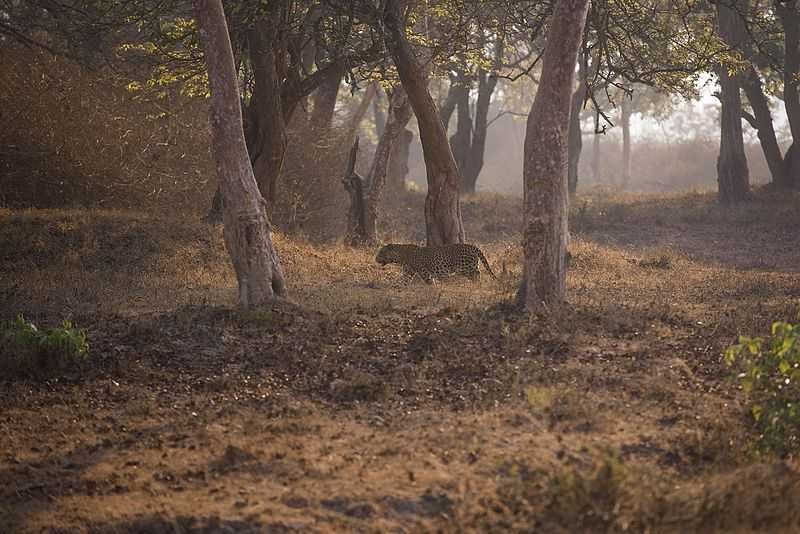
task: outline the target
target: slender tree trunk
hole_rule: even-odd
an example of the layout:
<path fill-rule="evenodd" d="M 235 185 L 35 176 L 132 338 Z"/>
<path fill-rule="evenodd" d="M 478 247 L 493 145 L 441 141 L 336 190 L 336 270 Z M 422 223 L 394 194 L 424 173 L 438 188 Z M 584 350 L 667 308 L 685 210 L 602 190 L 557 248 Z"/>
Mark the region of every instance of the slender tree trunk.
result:
<path fill-rule="evenodd" d="M 762 83 L 759 75 L 755 68 L 751 65 L 746 74 L 741 77 L 742 86 L 753 111 L 754 123 L 763 153 L 772 177 L 772 183 L 778 187 L 783 188 L 789 187 L 783 157 L 778 142 L 768 101 L 763 91 Z"/>
<path fill-rule="evenodd" d="M 331 128 L 337 100 L 341 84 L 345 71 L 344 66 L 337 69 L 333 69 L 326 75 L 325 79 L 316 90 L 313 97 L 314 105 L 310 119 L 312 127 L 318 131 L 325 131 Z"/>
<path fill-rule="evenodd" d="M 392 55 L 401 81 L 417 118 L 427 172 L 428 190 L 425 205 L 426 231 L 428 245 L 438 245 L 464 242 L 464 230 L 462 221 L 458 188 L 460 181 L 459 173 L 448 142 L 446 132 L 428 89 L 427 80 L 422 68 L 417 61 L 405 35 L 405 27 L 402 12 L 405 2 L 401 0 L 387 0 L 384 16 L 387 30 L 386 44 Z"/>
<path fill-rule="evenodd" d="M 466 167 L 472 143 L 472 119 L 470 115 L 470 83 L 468 77 L 462 73 L 458 77 L 458 84 L 455 90 L 456 98 L 456 129 L 453 135 L 449 139 L 451 150 L 462 180 L 461 185 L 463 185 L 463 172 Z M 460 192 L 464 192 L 463 187 Z"/>
<path fill-rule="evenodd" d="M 747 198 L 749 191 L 749 175 L 744 148 L 742 128 L 742 109 L 739 80 L 739 76 L 732 76 L 724 65 L 718 69 L 719 80 L 721 88 L 721 126 L 720 149 L 717 165 L 720 203 L 727 204 L 741 202 Z M 733 48 L 741 48 L 745 35 L 745 30 L 741 19 L 735 9 L 718 2 L 717 8 L 719 32 L 724 41 Z"/>
<path fill-rule="evenodd" d="M 384 92 L 377 81 L 372 83 L 374 83 L 376 87 L 375 91 L 375 95 L 373 99 L 373 114 L 377 137 L 380 138 L 383 134 L 386 123 L 386 114 L 383 108 Z"/>
<path fill-rule="evenodd" d="M 278 296 L 285 294 L 285 285 L 278 255 L 272 242 L 269 221 L 265 209 L 265 203 L 258 189 L 245 144 L 239 96 L 232 50 L 221 0 L 195 0 L 194 4 L 207 66 L 211 100 L 212 149 L 224 201 L 224 235 L 227 248 L 231 256 L 239 286 L 239 305 L 246 310 L 268 304 Z"/>
<path fill-rule="evenodd" d="M 524 226 L 523 230 L 524 268 L 523 281 L 518 294 L 518 300 L 530 312 L 546 311 L 552 306 L 560 305 L 565 300 L 566 288 L 567 206 L 568 200 L 567 175 L 567 140 L 571 111 L 574 107 L 570 97 L 573 85 L 574 69 L 583 35 L 589 0 L 559 0 L 552 17 L 546 43 L 539 86 L 527 123 L 524 151 Z"/>
<path fill-rule="evenodd" d="M 410 148 L 414 138 L 413 132 L 406 128 L 400 134 L 392 145 L 388 166 L 387 179 L 387 188 L 391 195 L 396 195 L 405 192 L 405 183 L 409 170 L 409 166 Z"/>
<path fill-rule="evenodd" d="M 593 123 L 594 131 L 593 135 L 591 168 L 592 178 L 596 185 L 599 181 L 600 176 L 600 134 L 598 133 L 599 127 L 599 115 L 596 111 L 594 114 Z"/>
<path fill-rule="evenodd" d="M 631 98 L 623 93 L 621 105 L 621 127 L 623 136 L 622 157 L 622 177 L 620 189 L 624 190 L 629 186 L 631 179 L 631 141 L 630 122 L 632 111 L 632 103 Z"/>
<path fill-rule="evenodd" d="M 578 191 L 578 166 L 581 160 L 581 153 L 583 150 L 583 136 L 581 133 L 581 109 L 583 106 L 584 92 L 582 86 L 576 89 L 572 96 L 572 100 L 571 111 L 569 117 L 569 126 L 567 156 L 567 186 L 570 194 L 573 195 Z"/>
<path fill-rule="evenodd" d="M 481 68 L 478 73 L 478 92 L 475 110 L 475 116 L 472 139 L 472 144 L 466 159 L 466 164 L 462 171 L 463 178 L 462 185 L 462 192 L 475 193 L 478 178 L 483 167 L 488 129 L 488 117 L 491 101 L 497 82 L 497 78 L 493 73 L 489 74 Z M 495 63 L 497 67 L 502 59 L 503 49 L 503 42 L 498 42 L 496 46 Z"/>
<path fill-rule="evenodd" d="M 449 125 L 452 115 L 456 108 L 459 89 L 457 77 L 451 76 L 447 95 L 440 107 L 439 114 L 440 119 L 446 132 L 449 130 Z"/>
<path fill-rule="evenodd" d="M 361 124 L 369 108 L 376 93 L 376 86 L 373 84 L 369 84 L 365 90 L 361 100 L 349 119 L 348 134 L 348 139 L 354 139 Z"/>
<path fill-rule="evenodd" d="M 581 58 L 579 66 L 578 79 L 578 86 L 572 94 L 568 138 L 568 190 L 571 195 L 575 194 L 577 190 L 579 166 L 580 157 L 582 150 L 582 135 L 581 130 L 580 115 L 587 93 L 586 81 L 587 83 L 588 69 L 586 63 L 586 58 Z"/>
<path fill-rule="evenodd" d="M 369 189 L 367 194 L 364 242 L 373 244 L 378 241 L 377 228 L 377 220 L 385 186 L 390 155 L 394 144 L 403 131 L 411 116 L 412 110 L 406 94 L 402 87 L 398 86 L 393 90 L 389 100 L 388 120 L 383 133 L 379 140 L 368 177 Z"/>

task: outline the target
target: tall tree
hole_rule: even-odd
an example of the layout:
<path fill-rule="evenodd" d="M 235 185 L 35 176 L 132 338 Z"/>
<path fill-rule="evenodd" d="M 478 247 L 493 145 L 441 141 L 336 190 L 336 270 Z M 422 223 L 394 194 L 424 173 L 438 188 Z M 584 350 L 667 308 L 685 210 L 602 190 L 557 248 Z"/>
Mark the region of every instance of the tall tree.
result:
<path fill-rule="evenodd" d="M 465 238 L 458 191 L 460 176 L 441 119 L 428 89 L 427 77 L 423 68 L 417 60 L 406 36 L 404 9 L 406 2 L 402 0 L 387 0 L 384 12 L 384 22 L 386 29 L 386 44 L 392 56 L 400 78 L 418 122 L 427 174 L 428 190 L 425 203 L 426 234 L 428 246 L 463 242 Z"/>
<path fill-rule="evenodd" d="M 246 310 L 265 305 L 285 294 L 285 283 L 278 255 L 272 241 L 269 221 L 265 208 L 265 202 L 259 191 L 246 148 L 234 59 L 225 16 L 221 0 L 195 0 L 194 4 L 208 75 L 211 110 L 212 149 L 224 201 L 223 213 L 225 242 L 232 259 L 239 286 L 239 305 Z"/>
<path fill-rule="evenodd" d="M 720 150 L 717 163 L 718 181 L 718 194 L 720 202 L 727 204 L 735 203 L 745 200 L 749 191 L 749 173 L 744 148 L 742 125 L 742 105 L 740 93 L 740 75 L 731 71 L 724 64 L 717 70 L 721 91 Z M 736 11 L 736 6 L 728 6 L 721 2 L 717 4 L 718 30 L 721 38 L 731 47 L 741 49 L 742 43 L 746 37 L 743 21 Z"/>
<path fill-rule="evenodd" d="M 518 301 L 530 312 L 544 311 L 563 302 L 566 292 L 567 198 L 567 142 L 574 72 L 590 0 L 559 0 L 552 16 L 544 53 L 540 83 L 528 118 L 524 150 L 523 174 L 524 180 L 524 225 L 523 229 L 524 271 L 522 284 L 518 292 Z"/>

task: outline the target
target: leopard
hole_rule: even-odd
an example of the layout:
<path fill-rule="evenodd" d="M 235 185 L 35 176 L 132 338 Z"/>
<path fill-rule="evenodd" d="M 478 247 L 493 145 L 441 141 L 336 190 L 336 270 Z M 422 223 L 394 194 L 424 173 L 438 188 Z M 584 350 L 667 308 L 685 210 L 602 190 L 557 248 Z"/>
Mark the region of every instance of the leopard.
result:
<path fill-rule="evenodd" d="M 452 244 L 426 247 L 410 244 L 387 244 L 380 249 L 376 257 L 376 262 L 382 265 L 393 264 L 398 264 L 402 266 L 403 272 L 409 279 L 418 276 L 427 283 L 432 283 L 434 279 L 443 279 L 453 275 L 461 275 L 473 281 L 478 281 L 480 277 L 479 264 L 482 263 L 485 268 L 494 279 L 499 280 L 491 268 L 485 256 L 477 246 L 470 244 Z"/>

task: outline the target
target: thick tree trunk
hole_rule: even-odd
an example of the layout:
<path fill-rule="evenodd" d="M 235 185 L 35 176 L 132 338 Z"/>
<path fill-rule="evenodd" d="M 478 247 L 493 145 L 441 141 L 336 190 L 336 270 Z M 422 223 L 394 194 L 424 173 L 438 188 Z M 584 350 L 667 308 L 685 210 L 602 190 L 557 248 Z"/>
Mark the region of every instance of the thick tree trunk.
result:
<path fill-rule="evenodd" d="M 631 141 L 630 122 L 632 111 L 632 99 L 627 95 L 623 94 L 621 105 L 621 126 L 623 138 L 622 155 L 622 176 L 620 188 L 623 190 L 627 188 L 631 179 Z"/>
<path fill-rule="evenodd" d="M 445 130 L 427 86 L 427 80 L 422 68 L 417 61 L 406 38 L 404 20 L 402 14 L 403 0 L 387 0 L 385 14 L 386 44 L 392 55 L 401 81 L 417 118 L 426 166 L 428 186 L 425 208 L 427 242 L 429 246 L 464 242 L 464 230 L 462 221 L 458 188 L 460 181 L 459 172 L 450 148 Z"/>
<path fill-rule="evenodd" d="M 402 87 L 398 86 L 392 92 L 389 102 L 388 119 L 383 134 L 379 140 L 368 177 L 369 190 L 367 195 L 364 242 L 372 244 L 376 243 L 378 239 L 377 232 L 377 223 L 381 201 L 385 187 L 389 161 L 393 146 L 409 121 L 412 113 L 411 107 L 406 94 Z"/>
<path fill-rule="evenodd" d="M 747 198 L 749 191 L 749 175 L 744 148 L 742 128 L 742 108 L 740 92 L 739 76 L 731 76 L 724 64 L 717 70 L 721 89 L 721 124 L 720 151 L 717 164 L 718 178 L 718 194 L 720 202 L 727 204 L 741 202 Z M 741 48 L 745 35 L 745 31 L 741 18 L 734 9 L 719 2 L 717 8 L 720 37 L 732 48 Z"/>
<path fill-rule="evenodd" d="M 389 159 L 387 175 L 387 188 L 391 195 L 397 195 L 406 191 L 405 183 L 409 170 L 409 166 L 410 148 L 414 138 L 413 132 L 408 129 L 404 129 L 392 145 Z"/>
<path fill-rule="evenodd" d="M 254 91 L 251 97 L 250 112 L 250 122 L 253 134 L 248 148 L 255 176 L 260 190 L 271 210 L 277 198 L 277 183 L 284 162 L 288 136 L 286 130 L 287 115 L 281 97 L 283 72 L 284 68 L 281 48 L 274 25 L 278 22 L 270 17 L 280 17 L 280 13 L 273 13 L 248 33 L 248 45 L 254 77 Z"/>
<path fill-rule="evenodd" d="M 277 184 L 284 161 L 287 144 L 286 122 L 290 115 L 284 105 L 282 97 L 282 80 L 285 75 L 280 42 L 275 24 L 280 20 L 282 5 L 278 2 L 269 9 L 270 13 L 252 29 L 247 34 L 249 56 L 253 71 L 254 81 L 253 93 L 246 109 L 247 118 L 246 140 L 248 153 L 259 189 L 267 204 L 269 214 L 277 199 Z M 214 221 L 220 220 L 223 202 L 219 184 L 207 219 Z"/>
<path fill-rule="evenodd" d="M 278 296 L 285 294 L 285 285 L 279 259 L 271 239 L 270 224 L 265 209 L 265 203 L 258 189 L 245 143 L 236 75 L 231 45 L 221 0 L 195 0 L 194 4 L 208 71 L 211 110 L 212 149 L 224 201 L 224 238 L 236 272 L 239 288 L 239 305 L 246 310 L 268 304 Z"/>
<path fill-rule="evenodd" d="M 345 71 L 343 67 L 332 70 L 326 74 L 325 79 L 316 90 L 313 96 L 314 106 L 311 115 L 310 121 L 313 128 L 319 131 L 325 131 L 331 128 L 337 100 L 341 84 Z"/>
<path fill-rule="evenodd" d="M 523 282 L 518 293 L 518 300 L 530 312 L 547 311 L 550 307 L 560 305 L 565 299 L 566 287 L 567 204 L 568 200 L 567 177 L 567 140 L 571 111 L 574 107 L 570 97 L 574 78 L 574 69 L 583 35 L 589 0 L 559 0 L 551 19 L 551 25 L 547 37 L 539 86 L 527 123 L 524 151 L 524 225 L 523 232 L 524 266 Z"/>

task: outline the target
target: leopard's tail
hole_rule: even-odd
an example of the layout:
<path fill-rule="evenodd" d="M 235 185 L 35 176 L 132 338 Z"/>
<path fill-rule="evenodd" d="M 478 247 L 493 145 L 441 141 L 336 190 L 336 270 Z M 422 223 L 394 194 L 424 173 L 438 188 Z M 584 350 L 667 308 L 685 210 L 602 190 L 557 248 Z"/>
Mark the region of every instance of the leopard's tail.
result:
<path fill-rule="evenodd" d="M 478 248 L 478 255 L 480 259 L 484 266 L 492 277 L 497 281 L 499 282 L 498 278 L 492 270 L 485 256 L 482 251 Z"/>

